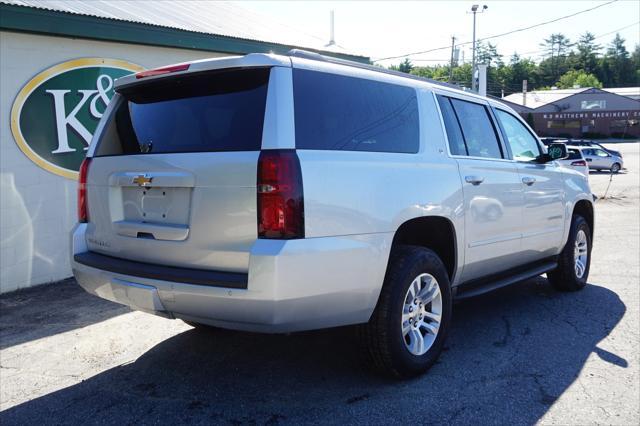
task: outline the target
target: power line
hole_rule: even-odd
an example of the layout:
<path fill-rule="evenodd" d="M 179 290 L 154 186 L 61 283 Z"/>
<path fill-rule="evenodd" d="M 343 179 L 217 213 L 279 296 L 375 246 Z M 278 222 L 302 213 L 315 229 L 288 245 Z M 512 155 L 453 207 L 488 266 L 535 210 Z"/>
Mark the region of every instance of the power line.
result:
<path fill-rule="evenodd" d="M 640 24 L 640 20 L 636 22 L 616 29 L 600 35 L 595 36 L 593 40 L 599 39 L 626 29 Z M 450 59 L 436 59 L 416 58 L 412 58 L 411 61 L 414 62 L 426 62 L 430 61 L 437 62 L 446 62 Z M 529 55 L 546 52 L 547 50 L 543 49 L 539 50 L 524 52 L 513 52 L 520 56 Z M 540 58 L 545 55 L 540 54 L 538 55 L 534 55 L 535 58 Z M 559 57 L 568 56 L 566 55 L 562 55 Z M 506 54 L 501 56 L 507 56 Z"/>
<path fill-rule="evenodd" d="M 597 39 L 616 33 L 619 31 L 629 28 L 636 25 L 640 24 L 640 21 L 638 21 L 633 24 L 628 25 L 624 27 L 619 28 L 610 32 L 600 35 L 595 37 L 594 40 Z"/>
<path fill-rule="evenodd" d="M 576 16 L 605 6 L 620 1 L 618 0 L 610 0 L 608 2 L 564 16 L 529 26 L 512 30 L 507 32 L 486 37 L 478 40 L 479 41 L 483 41 L 497 38 L 538 27 Z M 448 49 L 451 47 L 449 46 L 440 47 L 396 56 L 375 59 L 372 61 L 376 62 L 384 60 L 395 59 L 411 56 L 418 54 L 428 53 L 441 50 Z M 468 42 L 458 43 L 457 46 L 467 45 L 473 43 L 469 40 Z"/>
<path fill-rule="evenodd" d="M 599 39 L 618 32 L 623 30 L 637 25 L 640 24 L 640 21 L 638 21 L 634 23 L 611 31 L 594 37 L 593 40 Z M 517 54 L 521 55 L 524 55 L 547 52 L 544 49 L 543 50 L 539 50 L 520 53 Z M 540 56 L 542 55 L 538 55 L 536 56 Z"/>

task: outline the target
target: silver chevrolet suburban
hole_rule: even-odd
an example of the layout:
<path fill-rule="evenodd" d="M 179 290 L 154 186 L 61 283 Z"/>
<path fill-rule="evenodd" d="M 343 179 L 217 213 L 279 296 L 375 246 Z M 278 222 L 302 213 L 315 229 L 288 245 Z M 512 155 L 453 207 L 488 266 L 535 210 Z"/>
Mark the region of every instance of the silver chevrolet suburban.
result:
<path fill-rule="evenodd" d="M 452 300 L 466 298 L 545 273 L 557 290 L 579 290 L 588 278 L 594 223 L 593 200 L 586 176 L 557 164 L 567 153 L 563 143 L 545 147 L 518 114 L 498 101 L 416 77 L 302 51 L 292 51 L 287 56 L 260 54 L 195 61 L 141 72 L 116 80 L 116 93 L 98 127 L 80 172 L 78 199 L 79 222 L 72 233 L 72 269 L 79 284 L 90 293 L 139 310 L 200 325 L 274 333 L 354 325 L 366 360 L 376 369 L 401 378 L 425 372 L 440 354 L 451 323 Z"/>

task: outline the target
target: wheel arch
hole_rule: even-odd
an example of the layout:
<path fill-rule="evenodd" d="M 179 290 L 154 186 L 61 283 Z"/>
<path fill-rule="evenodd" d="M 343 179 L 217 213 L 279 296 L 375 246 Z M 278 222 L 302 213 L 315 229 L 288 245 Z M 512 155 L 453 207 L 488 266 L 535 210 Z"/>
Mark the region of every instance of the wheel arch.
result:
<path fill-rule="evenodd" d="M 440 258 L 444 264 L 448 274 L 450 282 L 453 283 L 458 263 L 458 253 L 456 229 L 452 221 L 446 217 L 438 216 L 423 216 L 410 219 L 401 224 L 395 232 L 392 244 L 392 248 L 399 244 L 420 246 L 433 250 Z"/>
<path fill-rule="evenodd" d="M 590 230 L 590 236 L 593 240 L 594 230 L 594 214 L 593 203 L 587 200 L 583 199 L 577 201 L 574 205 L 572 215 L 578 214 L 584 218 L 587 222 L 589 226 Z"/>

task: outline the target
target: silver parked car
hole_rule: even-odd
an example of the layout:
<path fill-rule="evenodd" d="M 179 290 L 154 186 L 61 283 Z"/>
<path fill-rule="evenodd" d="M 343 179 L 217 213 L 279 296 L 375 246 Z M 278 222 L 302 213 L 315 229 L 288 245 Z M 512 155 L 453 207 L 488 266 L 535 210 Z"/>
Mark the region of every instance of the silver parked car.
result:
<path fill-rule="evenodd" d="M 617 173 L 622 169 L 624 164 L 621 156 L 614 155 L 600 148 L 587 147 L 582 149 L 583 154 L 589 166 L 589 170 L 609 170 L 613 173 Z"/>
<path fill-rule="evenodd" d="M 142 72 L 116 80 L 115 95 L 99 125 L 80 172 L 78 199 L 79 222 L 73 231 L 71 261 L 76 280 L 88 292 L 135 309 L 194 324 L 272 333 L 355 325 L 364 356 L 374 368 L 394 376 L 407 377 L 426 371 L 440 355 L 451 324 L 452 300 L 470 297 L 545 273 L 558 290 L 578 290 L 586 285 L 590 266 L 594 216 L 592 196 L 586 177 L 557 163 L 567 155 L 565 144 L 543 145 L 517 113 L 500 102 L 405 74 L 293 50 L 288 56 L 261 54 L 203 60 Z"/>

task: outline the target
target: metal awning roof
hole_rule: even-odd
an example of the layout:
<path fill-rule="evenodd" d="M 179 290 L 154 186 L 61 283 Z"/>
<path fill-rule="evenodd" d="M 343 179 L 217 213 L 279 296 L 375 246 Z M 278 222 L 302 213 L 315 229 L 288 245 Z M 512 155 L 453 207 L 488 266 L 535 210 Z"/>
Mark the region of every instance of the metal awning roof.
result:
<path fill-rule="evenodd" d="M 272 18 L 246 9 L 236 3 L 204 1 L 182 1 L 116 0 L 0 0 L 2 4 L 115 20 L 181 30 L 203 34 L 207 34 L 261 42 L 273 43 L 288 46 L 295 46 L 325 52 L 360 56 L 335 45 L 327 46 L 328 40 L 316 35 L 310 34 L 291 25 L 277 21 Z"/>

